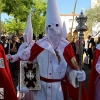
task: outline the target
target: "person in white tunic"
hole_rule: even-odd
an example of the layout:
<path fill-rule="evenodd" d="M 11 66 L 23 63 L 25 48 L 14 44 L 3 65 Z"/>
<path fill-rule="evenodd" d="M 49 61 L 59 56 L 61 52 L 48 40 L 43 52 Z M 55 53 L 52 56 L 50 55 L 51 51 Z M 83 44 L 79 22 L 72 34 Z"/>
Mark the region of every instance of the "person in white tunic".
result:
<path fill-rule="evenodd" d="M 46 19 L 45 28 L 46 36 L 42 39 L 38 41 L 32 46 L 29 61 L 34 61 L 36 58 L 39 65 L 40 74 L 41 84 L 41 90 L 33 92 L 34 96 L 34 100 L 67 100 L 71 99 L 74 100 L 78 100 L 78 85 L 78 81 L 84 81 L 86 77 L 85 73 L 82 69 L 82 71 L 79 71 L 79 67 L 76 60 L 74 52 L 71 45 L 64 37 L 62 33 L 62 25 L 56 2 L 56 0 L 48 0 L 47 7 Z M 84 85 L 82 85 L 82 91 L 81 100 L 88 100 L 85 89 L 84 90 Z M 78 80 L 76 83 L 76 79 Z M 69 88 L 72 87 L 72 89 Z M 70 84 L 71 86 L 68 85 Z M 77 92 L 75 92 L 76 90 Z"/>
<path fill-rule="evenodd" d="M 35 42 L 33 39 L 33 30 L 31 20 L 31 12 L 28 16 L 28 20 L 27 21 L 25 30 L 23 35 L 24 39 L 24 43 L 22 43 L 18 50 L 17 54 L 13 55 L 8 54 L 7 57 L 11 62 L 13 62 L 18 61 L 20 64 L 20 60 L 28 60 L 28 59 L 30 56 L 30 50 L 33 45 Z M 28 88 L 24 87 L 19 91 L 19 84 L 17 87 L 18 92 L 17 93 L 18 100 L 22 99 L 25 100 L 33 100 L 33 92 L 28 90 Z M 18 72 L 18 78 L 20 77 Z M 18 85 L 19 83 L 19 79 L 18 80 Z M 19 68 L 20 70 L 20 66 L 19 64 Z"/>
<path fill-rule="evenodd" d="M 71 99 L 74 100 L 78 100 L 78 89 L 79 91 L 78 85 L 78 81 L 84 81 L 86 78 L 85 72 L 82 70 L 83 71 L 79 71 L 79 67 L 76 60 L 74 52 L 71 45 L 64 37 L 62 33 L 62 25 L 56 2 L 56 0 L 48 0 L 47 7 L 46 19 L 45 28 L 46 36 L 42 39 L 41 39 L 29 47 L 28 51 L 26 50 L 25 54 L 29 54 L 30 55 L 29 59 L 27 58 L 29 61 L 37 61 L 39 65 L 40 74 L 41 84 L 41 90 L 33 91 L 33 100 L 67 100 Z M 81 100 L 88 100 L 86 92 L 84 86 L 83 82 L 82 85 L 82 91 Z M 18 53 L 19 58 L 23 59 L 23 55 L 20 53 Z M 24 51 L 23 49 L 22 51 Z"/>

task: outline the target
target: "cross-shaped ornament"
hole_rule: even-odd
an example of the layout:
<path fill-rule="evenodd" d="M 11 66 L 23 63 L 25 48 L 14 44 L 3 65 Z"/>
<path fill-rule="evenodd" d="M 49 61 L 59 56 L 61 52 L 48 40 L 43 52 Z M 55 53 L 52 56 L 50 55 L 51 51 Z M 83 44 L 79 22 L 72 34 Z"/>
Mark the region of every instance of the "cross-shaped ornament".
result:
<path fill-rule="evenodd" d="M 31 70 L 29 70 L 26 74 L 27 78 L 30 80 L 32 80 L 33 79 L 35 75 L 33 74 Z"/>

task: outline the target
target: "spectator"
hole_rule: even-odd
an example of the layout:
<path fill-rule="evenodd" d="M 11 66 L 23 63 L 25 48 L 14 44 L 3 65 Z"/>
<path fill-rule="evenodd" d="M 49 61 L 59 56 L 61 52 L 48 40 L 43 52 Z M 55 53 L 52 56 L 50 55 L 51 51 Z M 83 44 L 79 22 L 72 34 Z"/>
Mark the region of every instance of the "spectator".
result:
<path fill-rule="evenodd" d="M 87 56 L 88 54 L 88 50 L 89 44 L 91 37 L 89 34 L 87 37 L 87 39 L 85 39 L 85 43 L 84 50 Z"/>
<path fill-rule="evenodd" d="M 20 37 L 19 40 L 19 47 L 24 41 L 23 37 Z"/>
<path fill-rule="evenodd" d="M 4 36 L 1 37 L 1 42 L 0 43 L 3 47 L 5 51 L 6 54 L 8 54 L 8 47 L 7 38 Z"/>
<path fill-rule="evenodd" d="M 12 36 L 12 40 L 10 44 L 10 53 L 11 55 L 15 55 L 17 52 L 19 47 L 19 43 L 17 41 L 16 43 L 17 37 L 18 36 L 14 35 Z M 9 61 L 10 67 L 10 68 L 13 80 L 15 80 L 16 76 L 15 74 L 18 64 L 17 66 L 17 62 L 12 62 L 14 63 L 10 62 Z"/>
<path fill-rule="evenodd" d="M 92 37 L 89 43 L 88 49 L 89 59 L 89 68 L 91 68 L 91 64 L 93 57 L 94 51 L 96 47 L 96 45 L 94 41 L 94 37 L 93 39 Z"/>
<path fill-rule="evenodd" d="M 79 48 L 80 50 L 79 46 L 80 48 L 79 41 L 78 37 L 77 36 L 75 44 L 76 48 L 76 54 L 75 52 L 76 56 L 78 62 L 79 64 L 79 52 L 80 54 L 79 50 L 80 52 Z"/>

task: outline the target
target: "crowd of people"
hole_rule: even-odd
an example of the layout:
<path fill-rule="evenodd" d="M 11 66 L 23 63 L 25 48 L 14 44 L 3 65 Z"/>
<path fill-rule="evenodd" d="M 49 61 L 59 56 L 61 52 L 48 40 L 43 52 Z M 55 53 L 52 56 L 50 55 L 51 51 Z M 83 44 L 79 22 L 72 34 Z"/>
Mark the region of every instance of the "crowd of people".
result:
<path fill-rule="evenodd" d="M 91 69 L 91 66 L 93 65 L 91 65 L 93 61 L 93 58 L 94 52 L 96 48 L 96 47 L 100 42 L 100 37 L 98 37 L 94 42 L 94 38 L 89 35 L 88 35 L 86 39 L 83 39 L 82 43 L 83 45 L 83 56 L 85 53 L 85 57 L 87 57 L 88 58 L 87 61 L 84 62 L 84 59 L 86 58 L 83 58 L 83 62 L 84 64 L 88 64 L 90 69 Z M 71 42 L 74 52 L 76 55 L 76 57 L 79 63 L 79 54 L 80 48 L 79 41 L 79 37 L 72 37 L 72 41 Z M 81 47 L 81 49 L 82 49 L 82 48 Z"/>
<path fill-rule="evenodd" d="M 19 48 L 22 43 L 24 43 L 24 39 L 25 38 L 21 37 L 19 39 L 17 35 L 12 35 L 12 37 L 8 38 L 8 36 L 1 36 L 1 41 L 0 43 L 3 47 L 7 56 L 7 54 L 15 55 L 18 51 Z M 88 60 L 87 64 L 89 65 L 89 68 L 91 68 L 91 65 L 93 61 L 93 55 L 96 48 L 96 44 L 97 46 L 100 42 L 100 37 L 97 38 L 99 39 L 95 42 L 94 43 L 94 38 L 91 38 L 90 34 L 89 36 L 88 34 L 87 39 L 83 39 L 83 54 L 85 53 L 86 56 L 88 56 Z M 72 37 L 72 41 L 70 42 L 72 46 L 78 62 L 79 64 L 79 53 L 80 49 L 79 46 L 80 48 L 79 43 L 79 38 L 77 37 Z M 17 79 L 16 78 L 16 75 L 15 75 L 17 68 L 17 62 L 9 62 L 9 64 L 13 80 Z M 33 36 L 33 39 L 35 42 L 38 41 L 38 40 L 43 38 L 43 34 L 40 34 L 38 38 L 35 38 L 35 36 Z"/>
<path fill-rule="evenodd" d="M 23 36 L 19 37 L 17 35 L 14 35 L 10 36 L 1 36 L 1 40 L 0 43 L 3 47 L 6 55 L 8 54 L 15 55 L 18 51 L 19 48 L 22 43 L 24 43 L 24 39 Z M 16 62 L 9 62 L 9 65 L 12 77 L 14 81 L 17 79 L 18 65 L 18 63 Z M 42 34 L 38 34 L 40 35 L 36 38 L 33 34 L 33 39 L 36 43 L 37 40 L 42 38 L 43 36 L 43 32 Z"/>
<path fill-rule="evenodd" d="M 8 38 L 8 36 L 1 36 L 1 42 L 0 43 L 3 47 L 5 51 L 6 56 L 8 54 L 14 55 L 15 54 L 16 54 L 20 46 L 24 41 L 23 42 L 23 37 L 18 38 L 16 35 L 11 36 L 13 37 Z M 17 75 L 16 77 L 17 74 L 16 73 L 18 69 L 17 62 L 13 62 L 12 64 L 9 60 L 9 65 L 12 77 L 14 81 L 17 79 Z"/>

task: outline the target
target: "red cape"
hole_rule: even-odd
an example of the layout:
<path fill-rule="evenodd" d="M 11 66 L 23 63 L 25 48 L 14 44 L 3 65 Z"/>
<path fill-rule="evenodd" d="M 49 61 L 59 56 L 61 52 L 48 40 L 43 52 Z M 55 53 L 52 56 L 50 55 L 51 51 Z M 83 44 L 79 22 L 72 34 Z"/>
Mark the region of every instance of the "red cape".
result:
<path fill-rule="evenodd" d="M 67 46 L 66 47 L 63 54 L 66 61 L 70 66 L 71 67 L 76 70 L 77 70 L 75 67 L 75 65 L 74 67 L 71 61 L 72 57 L 75 57 L 75 55 L 71 44 L 70 44 Z M 73 100 L 78 100 L 79 88 L 76 88 L 71 85 L 68 80 L 67 78 L 68 92 L 69 90 L 69 97 Z M 88 98 L 85 87 L 83 81 L 82 83 L 82 87 L 81 96 L 81 100 L 88 100 Z"/>
<path fill-rule="evenodd" d="M 94 91 L 95 91 L 94 87 L 94 83 L 98 75 L 99 75 L 97 71 L 96 70 L 95 66 L 100 55 L 100 50 L 96 49 L 93 57 L 93 62 L 90 75 L 89 83 L 88 90 L 88 94 L 89 100 L 94 100 Z"/>
<path fill-rule="evenodd" d="M 76 70 L 71 61 L 72 57 L 75 57 L 74 51 L 73 50 L 71 44 L 67 44 L 69 45 L 65 47 L 63 55 L 66 61 L 72 68 Z M 78 92 L 79 88 L 74 88 L 69 82 L 67 78 L 66 81 L 67 79 L 68 90 L 70 98 L 72 98 L 72 100 L 78 100 Z M 35 43 L 32 48 L 31 51 L 31 55 L 29 60 L 32 61 L 45 49 L 39 46 Z M 88 100 L 88 99 L 85 88 L 83 82 L 82 85 L 82 91 L 81 100 Z"/>
<path fill-rule="evenodd" d="M 4 64 L 4 68 L 0 68 L 0 88 L 4 88 L 4 99 L 2 100 L 18 100 L 17 97 L 14 87 L 13 82 L 11 76 L 10 70 L 8 64 L 8 62 L 6 58 L 5 52 L 2 46 L 0 44 L 0 61 L 2 57 L 3 58 Z M 1 93 L 0 92 L 0 94 L 1 94 Z"/>

